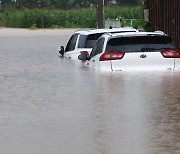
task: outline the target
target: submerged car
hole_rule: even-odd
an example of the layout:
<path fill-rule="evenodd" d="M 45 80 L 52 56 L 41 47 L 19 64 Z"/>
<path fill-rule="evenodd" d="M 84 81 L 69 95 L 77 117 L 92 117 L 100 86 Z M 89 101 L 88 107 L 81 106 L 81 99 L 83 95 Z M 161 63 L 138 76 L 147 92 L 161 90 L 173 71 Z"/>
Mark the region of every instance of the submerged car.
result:
<path fill-rule="evenodd" d="M 105 34 L 101 36 L 95 44 L 90 54 L 86 52 L 81 52 L 78 58 L 80 60 L 86 61 L 85 64 L 89 67 L 96 69 L 108 71 L 117 71 L 140 70 L 180 70 L 180 50 L 176 49 L 176 48 L 172 40 L 169 36 L 162 32 L 158 31 L 159 32 L 134 32 L 109 34 Z"/>
<path fill-rule="evenodd" d="M 63 46 L 59 47 L 59 51 L 60 55 L 70 58 L 74 59 L 78 59 L 78 55 L 79 56 L 81 51 L 85 51 L 89 53 L 92 49 L 95 43 L 98 39 L 99 37 L 105 33 L 115 33 L 120 32 L 118 33 L 125 32 L 136 32 L 137 30 L 131 27 L 123 27 L 125 28 L 120 28 L 104 29 L 80 30 L 76 31 L 70 38 L 65 48 Z"/>

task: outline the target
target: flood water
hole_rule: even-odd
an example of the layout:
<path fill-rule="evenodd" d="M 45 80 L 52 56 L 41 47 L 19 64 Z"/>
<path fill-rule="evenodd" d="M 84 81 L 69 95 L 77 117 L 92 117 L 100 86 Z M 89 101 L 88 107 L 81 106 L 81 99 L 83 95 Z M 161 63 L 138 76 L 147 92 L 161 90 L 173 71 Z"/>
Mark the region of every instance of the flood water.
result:
<path fill-rule="evenodd" d="M 54 33 L 45 31 L 38 35 L 37 32 L 27 32 L 27 34 L 20 31 L 16 34 L 1 35 L 2 29 L 0 32 L 0 153 L 3 154 L 180 154 L 180 72 L 165 71 L 165 72 L 116 72 L 109 73 L 99 72 L 86 68 L 83 64 L 78 61 L 60 57 L 57 48 L 61 45 L 65 45 L 70 36 L 74 31 L 66 31 L 60 30 Z"/>

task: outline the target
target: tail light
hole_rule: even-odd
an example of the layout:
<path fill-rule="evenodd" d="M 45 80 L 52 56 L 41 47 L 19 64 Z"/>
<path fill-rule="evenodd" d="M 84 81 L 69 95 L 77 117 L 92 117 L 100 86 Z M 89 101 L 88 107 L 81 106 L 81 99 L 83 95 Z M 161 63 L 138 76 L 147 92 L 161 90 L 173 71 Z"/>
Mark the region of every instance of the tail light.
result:
<path fill-rule="evenodd" d="M 180 50 L 176 49 L 171 49 L 169 50 L 165 50 L 161 51 L 161 55 L 162 54 L 164 58 L 180 58 Z"/>
<path fill-rule="evenodd" d="M 122 59 L 124 57 L 125 53 L 123 52 L 104 52 L 100 57 L 100 59 L 98 60 L 102 61 L 115 60 Z"/>

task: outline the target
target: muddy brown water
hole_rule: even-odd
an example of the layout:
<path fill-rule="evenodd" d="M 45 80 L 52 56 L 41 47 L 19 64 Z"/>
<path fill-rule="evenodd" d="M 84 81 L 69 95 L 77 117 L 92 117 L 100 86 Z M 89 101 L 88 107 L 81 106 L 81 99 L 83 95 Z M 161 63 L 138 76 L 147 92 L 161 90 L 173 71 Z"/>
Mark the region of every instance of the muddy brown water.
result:
<path fill-rule="evenodd" d="M 37 31 L 6 29 L 0 29 L 0 153 L 3 154 L 180 154 L 180 72 L 163 71 L 155 72 L 131 72 L 107 73 L 99 72 L 86 68 L 81 62 L 65 58 L 60 58 L 57 49 L 61 45 L 65 45 L 70 36 L 75 30 L 37 30 Z"/>

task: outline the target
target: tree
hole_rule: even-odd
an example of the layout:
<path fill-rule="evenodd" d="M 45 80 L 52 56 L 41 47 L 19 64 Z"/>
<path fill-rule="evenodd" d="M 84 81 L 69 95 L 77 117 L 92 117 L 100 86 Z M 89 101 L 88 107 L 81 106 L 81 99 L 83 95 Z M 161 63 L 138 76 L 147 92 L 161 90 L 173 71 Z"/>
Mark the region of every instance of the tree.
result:
<path fill-rule="evenodd" d="M 84 7 L 96 6 L 97 0 L 0 0 L 2 6 L 10 6 L 14 4 L 15 4 L 20 7 L 23 6 L 30 6 L 35 4 L 36 5 L 42 8 L 50 7 L 54 8 L 69 9 L 75 8 Z M 142 1 L 144 0 L 116 0 L 117 4 L 120 5 L 137 5 L 142 4 Z M 105 5 L 108 5 L 110 0 L 104 0 Z"/>
<path fill-rule="evenodd" d="M 7 5 L 12 4 L 12 0 L 0 0 L 2 5 Z"/>
<path fill-rule="evenodd" d="M 130 6 L 134 5 L 138 5 L 138 1 L 140 0 L 116 0 L 119 6 L 120 5 L 132 5 Z"/>
<path fill-rule="evenodd" d="M 51 0 L 41 0 L 40 3 L 41 3 L 41 7 L 46 7 L 50 6 L 50 4 Z"/>
<path fill-rule="evenodd" d="M 51 0 L 50 5 L 54 7 L 65 9 L 68 9 L 82 7 L 88 7 L 92 5 L 95 5 L 96 1 L 97 0 L 87 0 L 89 1 L 85 0 Z"/>
<path fill-rule="evenodd" d="M 92 5 L 95 5 L 96 4 L 96 0 L 88 0 L 90 1 L 84 0 L 76 0 L 76 5 L 78 5 L 80 7 L 88 7 Z"/>

